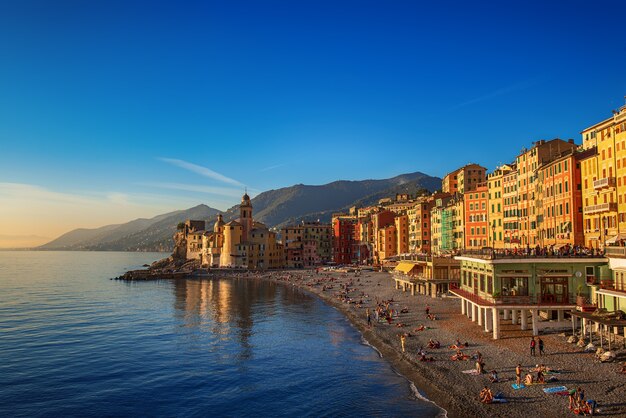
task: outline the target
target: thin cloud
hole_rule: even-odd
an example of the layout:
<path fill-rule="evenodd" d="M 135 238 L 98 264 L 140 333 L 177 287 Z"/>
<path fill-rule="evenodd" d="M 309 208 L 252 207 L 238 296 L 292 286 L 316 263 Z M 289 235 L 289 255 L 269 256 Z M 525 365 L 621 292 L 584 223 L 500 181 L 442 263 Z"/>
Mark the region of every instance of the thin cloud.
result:
<path fill-rule="evenodd" d="M 495 98 L 504 95 L 523 90 L 527 89 L 537 84 L 539 82 L 536 80 L 530 80 L 518 83 L 505 87 L 498 89 L 487 94 L 455 105 L 450 108 L 452 110 L 460 108 Z"/>
<path fill-rule="evenodd" d="M 268 171 L 285 166 L 289 164 L 290 163 L 281 163 L 283 164 L 279 164 L 267 167 L 260 170 L 258 171 L 263 172 Z"/>
<path fill-rule="evenodd" d="M 143 186 L 182 191 L 186 191 L 218 195 L 232 197 L 240 197 L 242 192 L 238 189 L 208 186 L 184 184 L 178 183 L 145 182 L 143 183 L 138 183 L 138 185 Z"/>
<path fill-rule="evenodd" d="M 164 158 L 159 158 L 159 160 L 195 173 L 224 183 L 231 184 L 237 186 L 244 187 L 244 184 L 234 179 L 227 177 L 208 168 L 204 167 L 178 159 Z"/>

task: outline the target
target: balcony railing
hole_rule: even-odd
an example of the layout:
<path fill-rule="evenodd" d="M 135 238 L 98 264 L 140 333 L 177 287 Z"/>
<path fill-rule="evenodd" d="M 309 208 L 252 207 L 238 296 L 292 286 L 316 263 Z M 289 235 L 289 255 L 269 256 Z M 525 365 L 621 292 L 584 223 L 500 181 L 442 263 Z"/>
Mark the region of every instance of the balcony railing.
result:
<path fill-rule="evenodd" d="M 626 247 L 616 247 L 609 246 L 605 247 L 605 252 L 608 257 L 617 257 L 626 258 Z"/>
<path fill-rule="evenodd" d="M 617 211 L 617 203 L 613 202 L 608 202 L 610 203 L 605 203 L 601 204 L 588 206 L 584 208 L 584 213 L 588 214 L 604 212 L 609 211 Z"/>
<path fill-rule="evenodd" d="M 518 259 L 541 258 L 604 258 L 603 251 L 591 248 L 580 248 L 575 251 L 572 248 L 568 253 L 563 249 L 554 251 L 542 249 L 538 252 L 534 247 L 529 248 L 515 249 L 511 250 L 507 249 L 494 249 L 486 248 L 478 250 L 470 250 L 468 249 L 459 251 L 456 255 L 461 256 L 491 260 L 500 259 Z"/>
<path fill-rule="evenodd" d="M 593 184 L 595 190 L 597 190 L 610 187 L 615 187 L 616 183 L 615 177 L 605 177 L 607 178 L 602 178 L 594 181 Z"/>

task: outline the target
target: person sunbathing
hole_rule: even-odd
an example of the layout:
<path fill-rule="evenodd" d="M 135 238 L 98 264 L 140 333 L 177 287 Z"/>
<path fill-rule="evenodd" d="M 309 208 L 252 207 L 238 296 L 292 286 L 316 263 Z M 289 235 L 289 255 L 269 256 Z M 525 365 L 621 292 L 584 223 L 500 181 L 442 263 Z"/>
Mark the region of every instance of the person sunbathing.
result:
<path fill-rule="evenodd" d="M 528 373 L 527 374 L 525 377 L 524 384 L 527 386 L 532 385 L 534 380 L 532 374 Z"/>
<path fill-rule="evenodd" d="M 492 370 L 490 376 L 489 375 L 489 380 L 493 383 L 497 383 L 498 381 L 498 375 L 496 370 Z"/>
<path fill-rule="evenodd" d="M 479 398 L 482 403 L 492 403 L 493 401 L 493 395 L 490 389 L 486 386 L 481 391 L 479 395 Z"/>
<path fill-rule="evenodd" d="M 422 331 L 426 329 L 424 325 L 422 324 L 420 325 L 416 328 L 415 327 L 415 331 Z"/>
<path fill-rule="evenodd" d="M 423 352 L 420 358 L 420 361 L 425 362 L 433 362 L 434 360 L 434 358 L 432 356 L 427 358 Z"/>

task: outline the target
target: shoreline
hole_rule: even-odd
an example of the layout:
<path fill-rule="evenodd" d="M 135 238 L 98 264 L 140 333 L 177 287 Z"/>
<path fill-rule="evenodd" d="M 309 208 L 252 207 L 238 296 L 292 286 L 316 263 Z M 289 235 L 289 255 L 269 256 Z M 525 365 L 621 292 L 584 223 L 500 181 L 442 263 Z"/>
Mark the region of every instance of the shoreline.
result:
<path fill-rule="evenodd" d="M 565 386 L 569 389 L 584 388 L 587 398 L 598 401 L 598 415 L 626 417 L 626 375 L 617 373 L 618 362 L 600 364 L 592 353 L 583 353 L 581 348 L 565 341 L 572 332 L 540 334 L 546 345 L 546 356 L 531 357 L 527 346 L 533 331 L 523 331 L 506 321 L 502 323 L 503 338 L 494 340 L 477 325 L 460 313 L 460 301 L 455 298 L 432 298 L 395 289 L 390 273 L 363 271 L 361 276 L 333 271 L 316 274 L 316 270 L 280 270 L 263 272 L 228 270 L 214 270 L 205 274 L 188 275 L 185 279 L 238 278 L 269 281 L 279 284 L 293 286 L 315 296 L 344 315 L 359 332 L 364 340 L 378 351 L 395 372 L 403 376 L 450 418 L 476 416 L 526 418 L 531 414 L 547 417 L 575 416 L 568 408 L 568 397 L 542 393 L 544 387 Z M 523 375 L 537 364 L 543 364 L 562 373 L 557 375 L 558 381 L 544 385 L 533 385 L 521 390 L 515 390 L 510 386 L 515 380 L 515 365 L 522 364 Z M 474 368 L 474 361 L 451 361 L 450 356 L 456 352 L 448 348 L 457 338 L 470 343 L 464 353 L 470 355 L 479 349 L 486 363 L 485 374 L 475 376 L 462 372 Z M 374 310 L 377 301 L 392 300 L 394 309 L 407 308 L 408 312 L 402 313 L 389 324 L 375 321 Z M 477 395 L 484 386 L 489 386 L 495 394 L 501 391 L 508 403 L 481 404 Z M 422 345 L 434 362 L 420 362 L 417 352 Z M 491 384 L 486 373 L 494 369 L 498 371 L 500 382 Z M 441 349 L 427 349 L 427 343 L 430 338 L 441 341 Z M 436 321 L 427 320 L 424 309 L 427 305 L 438 316 Z M 402 352 L 399 334 L 408 333 L 406 340 L 406 352 Z M 368 328 L 366 318 L 366 308 L 371 309 L 373 326 Z M 625 350 L 616 350 L 619 360 L 624 360 Z M 343 290 L 346 283 L 350 288 L 348 295 Z M 416 331 L 421 324 L 427 328 L 423 331 Z M 398 328 L 398 322 L 406 325 Z"/>

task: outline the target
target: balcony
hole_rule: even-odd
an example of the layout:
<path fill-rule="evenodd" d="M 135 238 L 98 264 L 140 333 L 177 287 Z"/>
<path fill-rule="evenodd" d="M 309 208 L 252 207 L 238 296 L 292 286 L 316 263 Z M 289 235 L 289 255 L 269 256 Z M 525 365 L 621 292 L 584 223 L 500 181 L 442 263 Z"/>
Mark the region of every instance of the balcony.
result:
<path fill-rule="evenodd" d="M 605 253 L 607 257 L 626 258 L 626 247 L 606 246 L 605 249 Z"/>
<path fill-rule="evenodd" d="M 613 202 L 609 202 L 611 203 L 605 203 L 596 205 L 588 206 L 584 208 L 584 213 L 587 214 L 591 214 L 604 212 L 611 211 L 617 211 L 617 203 Z"/>
<path fill-rule="evenodd" d="M 615 177 L 605 177 L 607 178 L 603 178 L 596 180 L 593 182 L 594 190 L 598 190 L 611 187 L 615 187 L 616 183 Z"/>

